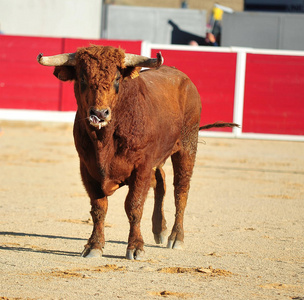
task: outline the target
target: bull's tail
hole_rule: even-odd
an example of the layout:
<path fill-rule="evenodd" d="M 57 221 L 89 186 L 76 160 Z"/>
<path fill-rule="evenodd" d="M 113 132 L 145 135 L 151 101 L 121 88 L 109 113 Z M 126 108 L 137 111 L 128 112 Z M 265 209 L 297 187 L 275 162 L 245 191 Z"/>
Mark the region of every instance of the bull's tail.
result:
<path fill-rule="evenodd" d="M 216 123 L 208 124 L 207 124 L 203 126 L 199 127 L 199 130 L 207 130 L 213 128 L 217 128 L 228 127 L 232 128 L 234 127 L 238 127 L 238 128 L 241 126 L 235 123 L 223 122 L 214 122 Z"/>

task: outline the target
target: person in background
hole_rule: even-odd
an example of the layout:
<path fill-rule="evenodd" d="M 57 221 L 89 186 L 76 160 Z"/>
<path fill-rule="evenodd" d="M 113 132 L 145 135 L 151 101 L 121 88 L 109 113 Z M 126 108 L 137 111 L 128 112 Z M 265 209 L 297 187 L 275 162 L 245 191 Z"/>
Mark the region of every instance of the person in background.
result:
<path fill-rule="evenodd" d="M 209 30 L 214 36 L 218 45 L 220 47 L 221 37 L 222 21 L 224 12 L 229 14 L 233 13 L 233 9 L 232 9 L 229 7 L 224 6 L 217 3 L 215 3 L 211 14 L 209 24 L 208 23 Z"/>
<path fill-rule="evenodd" d="M 206 44 L 206 46 L 218 46 L 218 44 L 215 37 L 213 33 L 209 32 L 207 32 L 205 40 Z"/>

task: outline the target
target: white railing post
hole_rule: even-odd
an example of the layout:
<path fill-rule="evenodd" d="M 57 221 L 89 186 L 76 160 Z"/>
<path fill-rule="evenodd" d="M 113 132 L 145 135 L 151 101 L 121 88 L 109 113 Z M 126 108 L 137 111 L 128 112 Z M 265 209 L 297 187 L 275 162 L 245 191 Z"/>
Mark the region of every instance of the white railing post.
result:
<path fill-rule="evenodd" d="M 147 41 L 142 41 L 141 48 L 141 54 L 142 56 L 151 57 L 151 43 Z"/>
<path fill-rule="evenodd" d="M 234 102 L 233 121 L 238 124 L 242 127 L 243 121 L 244 96 L 245 81 L 246 61 L 246 53 L 245 49 L 238 49 L 237 52 L 236 72 L 235 85 Z M 236 137 L 240 137 L 242 133 L 242 128 L 238 128 L 234 127 L 233 132 Z"/>

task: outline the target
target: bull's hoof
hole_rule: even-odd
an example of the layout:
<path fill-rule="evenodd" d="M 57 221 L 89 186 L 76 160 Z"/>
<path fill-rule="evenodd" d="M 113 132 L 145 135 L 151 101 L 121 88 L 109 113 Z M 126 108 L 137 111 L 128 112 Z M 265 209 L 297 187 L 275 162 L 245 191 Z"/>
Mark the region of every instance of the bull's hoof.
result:
<path fill-rule="evenodd" d="M 138 250 L 134 249 L 127 249 L 126 256 L 127 259 L 132 260 L 140 260 L 142 259 L 144 255 L 144 251 L 142 250 L 136 249 Z"/>
<path fill-rule="evenodd" d="M 177 249 L 182 250 L 184 246 L 184 242 L 182 241 L 176 240 L 172 240 L 168 239 L 167 248 L 173 249 Z"/>
<path fill-rule="evenodd" d="M 102 251 L 101 249 L 97 249 L 85 248 L 82 253 L 81 256 L 87 258 L 98 258 L 102 257 Z"/>
<path fill-rule="evenodd" d="M 164 244 L 166 242 L 167 234 L 168 236 L 167 231 L 168 230 L 165 230 L 159 234 L 154 234 L 154 239 L 156 244 Z"/>

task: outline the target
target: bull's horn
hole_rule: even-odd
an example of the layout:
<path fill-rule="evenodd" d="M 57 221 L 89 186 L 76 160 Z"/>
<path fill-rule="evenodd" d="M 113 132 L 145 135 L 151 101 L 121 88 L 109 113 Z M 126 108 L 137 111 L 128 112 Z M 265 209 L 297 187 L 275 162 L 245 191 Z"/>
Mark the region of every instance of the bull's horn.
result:
<path fill-rule="evenodd" d="M 127 68 L 128 67 L 139 67 L 156 68 L 160 67 L 163 64 L 164 60 L 160 52 L 158 53 L 157 54 L 157 58 L 154 59 L 143 56 L 132 54 L 130 54 L 126 53 L 124 62 Z"/>
<path fill-rule="evenodd" d="M 43 56 L 43 54 L 41 53 L 37 56 L 37 60 L 41 65 L 48 66 L 74 66 L 76 65 L 75 54 L 76 53 L 67 53 L 51 56 Z"/>

